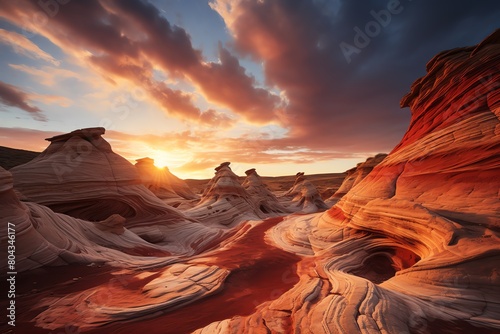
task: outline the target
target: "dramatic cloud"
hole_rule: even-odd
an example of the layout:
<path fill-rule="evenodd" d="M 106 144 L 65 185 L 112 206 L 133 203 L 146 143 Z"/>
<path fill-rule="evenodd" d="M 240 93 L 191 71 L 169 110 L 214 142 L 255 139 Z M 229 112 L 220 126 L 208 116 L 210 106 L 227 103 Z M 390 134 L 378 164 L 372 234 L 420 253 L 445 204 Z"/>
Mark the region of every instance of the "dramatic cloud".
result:
<path fill-rule="evenodd" d="M 266 90 L 261 88 L 253 88 L 256 84 L 255 79 L 245 73 L 245 69 L 240 65 L 238 59 L 230 54 L 230 52 L 219 44 L 219 55 L 220 63 L 206 63 L 198 66 L 191 70 L 189 75 L 198 86 L 205 94 L 211 102 L 217 103 L 225 106 L 233 110 L 251 122 L 260 123 L 277 122 L 280 101 L 279 97 L 270 93 Z"/>
<path fill-rule="evenodd" d="M 425 63 L 435 54 L 443 49 L 477 43 L 493 30 L 484 22 L 494 22 L 494 15 L 499 16 L 500 8 L 494 1 L 488 1 L 486 6 L 469 3 L 458 6 L 452 1 L 435 2 L 385 1 L 367 1 L 362 4 L 352 1 L 228 0 L 215 0 L 211 5 L 223 18 L 235 41 L 234 45 L 241 55 L 248 55 L 263 64 L 267 81 L 282 90 L 288 101 L 288 105 L 283 116 L 289 130 L 288 137 L 281 141 L 281 145 L 303 146 L 314 149 L 350 152 L 374 152 L 390 150 L 398 141 L 406 129 L 410 116 L 408 111 L 399 109 L 399 100 L 409 89 L 412 82 L 423 74 Z M 474 34 L 463 33 L 474 29 Z"/>
<path fill-rule="evenodd" d="M 254 78 L 246 74 L 245 69 L 240 66 L 238 59 L 234 57 L 223 47 L 219 45 L 219 55 L 220 63 L 204 62 L 200 51 L 193 49 L 188 34 L 181 28 L 170 24 L 154 6 L 138 1 L 108 2 L 110 10 L 116 10 L 121 18 L 128 19 L 123 25 L 130 26 L 131 21 L 148 40 L 138 42 L 142 53 L 146 55 L 165 70 L 173 74 L 183 75 L 190 79 L 200 90 L 208 100 L 229 108 L 234 112 L 253 122 L 265 122 L 274 120 L 280 99 L 266 90 L 255 87 L 256 83 Z"/>
<path fill-rule="evenodd" d="M 36 59 L 41 59 L 45 61 L 49 62 L 55 65 L 60 63 L 50 55 L 42 50 L 35 44 L 23 35 L 15 32 L 0 29 L 0 42 L 11 46 L 16 53 L 20 54 Z"/>
<path fill-rule="evenodd" d="M 17 33 L 2 31 L 1 41 L 15 48 L 18 53 L 55 64 L 54 58 L 41 50 L 51 42 L 68 57 L 58 66 L 32 61 L 25 65 L 10 55 L 5 57 L 7 69 L 29 74 L 33 82 L 54 89 L 44 93 L 59 94 L 53 90 L 69 79 L 89 88 L 75 106 L 81 110 L 93 110 L 93 104 L 99 103 L 100 109 L 122 107 L 119 103 L 112 103 L 112 93 L 129 90 L 141 93 L 135 106 L 154 105 L 182 123 L 175 121 L 164 129 L 159 114 L 153 125 L 145 118 L 140 130 L 158 134 L 180 125 L 184 131 L 155 136 L 108 131 L 107 136 L 117 150 L 129 158 L 140 157 L 141 150 L 154 152 L 153 145 L 160 150 L 173 152 L 184 160 L 176 166 L 187 172 L 212 167 L 225 160 L 245 164 L 271 164 L 276 166 L 329 161 L 334 170 L 338 159 L 363 159 L 375 153 L 390 151 L 402 137 L 409 123 L 410 111 L 399 109 L 399 101 L 409 90 L 412 83 L 425 73 L 425 64 L 438 52 L 456 47 L 475 44 L 499 26 L 500 4 L 493 0 L 457 4 L 453 1 L 370 0 L 361 2 L 338 0 L 207 0 L 224 21 L 217 17 L 219 33 L 225 28 L 227 33 L 214 51 L 219 38 L 207 39 L 212 34 L 211 27 L 199 23 L 194 19 L 170 22 L 177 13 L 168 10 L 181 7 L 184 15 L 201 15 L 195 9 L 206 8 L 206 3 L 177 2 L 171 7 L 160 1 L 130 0 L 57 1 L 19 0 L 2 2 L 0 16 L 28 35 L 38 36 L 30 40 Z M 65 97 L 21 92 L 18 88 L 3 93 L 2 102 L 7 105 L 20 107 L 34 115 L 41 115 L 29 100 L 68 106 L 71 101 L 63 99 L 81 92 L 77 85 L 68 87 Z M 125 119 L 117 130 L 133 132 Z"/>
<path fill-rule="evenodd" d="M 0 103 L 9 106 L 16 107 L 25 111 L 29 113 L 35 119 L 41 121 L 47 121 L 41 110 L 37 107 L 29 104 L 30 95 L 19 88 L 1 81 L 0 82 Z"/>
<path fill-rule="evenodd" d="M 191 82 L 208 101 L 230 109 L 233 113 L 253 122 L 266 122 L 277 121 L 276 115 L 281 99 L 264 89 L 256 87 L 255 79 L 247 74 L 236 58 L 230 55 L 229 51 L 220 46 L 220 63 L 206 62 L 200 50 L 194 50 L 189 36 L 184 29 L 170 24 L 153 5 L 142 1 L 93 1 L 81 2 L 73 1 L 63 5 L 54 2 L 50 4 L 31 1 L 8 2 L 1 13 L 3 17 L 20 26 L 27 22 L 33 22 L 32 29 L 48 38 L 64 50 L 88 62 L 98 71 L 112 81 L 117 77 L 128 80 L 144 88 L 159 105 L 175 117 L 213 126 L 226 127 L 234 123 L 233 118 L 213 109 L 202 111 L 194 105 L 191 97 L 184 92 L 170 88 L 164 83 L 154 79 L 153 68 L 162 70 L 170 76 L 183 78 Z M 40 15 L 42 9 L 49 17 L 41 24 L 37 24 L 36 15 Z"/>
<path fill-rule="evenodd" d="M 33 67 L 25 65 L 15 64 L 9 64 L 9 67 L 28 74 L 33 76 L 36 80 L 45 86 L 54 86 L 57 80 L 71 78 L 80 78 L 79 74 L 70 70 L 53 67 L 48 66 L 44 66 L 40 69 Z"/>

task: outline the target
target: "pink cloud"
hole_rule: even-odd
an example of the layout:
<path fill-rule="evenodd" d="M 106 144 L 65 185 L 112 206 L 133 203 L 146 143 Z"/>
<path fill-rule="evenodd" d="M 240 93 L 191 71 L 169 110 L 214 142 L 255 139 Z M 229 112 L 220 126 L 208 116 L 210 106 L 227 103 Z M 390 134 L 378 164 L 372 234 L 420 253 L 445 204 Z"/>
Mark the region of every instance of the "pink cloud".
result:
<path fill-rule="evenodd" d="M 356 68 L 348 68 L 334 38 L 341 32 L 336 29 L 336 20 L 341 20 L 340 15 L 334 18 L 328 17 L 321 10 L 320 4 L 313 1 L 292 2 L 284 0 L 217 0 L 210 4 L 223 18 L 234 40 L 234 46 L 241 56 L 249 56 L 263 64 L 267 83 L 277 87 L 283 92 L 287 102 L 279 115 L 281 122 L 289 129 L 287 137 L 275 142 L 279 147 L 294 146 L 329 152 L 377 152 L 389 150 L 400 139 L 406 128 L 410 113 L 399 111 L 398 97 L 382 92 L 380 88 L 385 85 L 386 75 L 364 81 Z"/>
<path fill-rule="evenodd" d="M 50 18 L 37 26 L 34 19 L 41 8 L 34 2 L 23 0 L 7 3 L 0 16 L 21 27 L 28 21 L 34 22 L 33 30 L 49 39 L 68 53 L 73 54 L 88 63 L 111 82 L 116 77 L 123 78 L 145 89 L 153 100 L 168 113 L 175 117 L 211 126 L 227 127 L 233 124 L 233 119 L 224 113 L 214 110 L 201 111 L 186 94 L 172 89 L 153 78 L 152 67 L 159 68 L 171 76 L 188 79 L 207 100 L 230 109 L 234 113 L 252 122 L 264 123 L 276 120 L 275 115 L 279 106 L 280 99 L 266 90 L 256 87 L 255 79 L 246 73 L 237 60 L 224 48 L 220 48 L 221 63 L 205 62 L 201 51 L 194 49 L 189 36 L 184 29 L 170 24 L 153 5 L 140 1 L 102 2 L 92 1 L 80 2 L 74 1 L 49 9 Z"/>
<path fill-rule="evenodd" d="M 15 32 L 0 29 L 0 42 L 11 46 L 16 53 L 24 55 L 31 58 L 40 59 L 51 63 L 54 65 L 59 65 L 59 61 L 55 60 L 51 55 L 42 50 L 35 44 L 23 35 Z"/>
<path fill-rule="evenodd" d="M 15 86 L 6 83 L 0 80 L 0 103 L 9 106 L 16 107 L 25 111 L 29 113 L 35 120 L 42 121 L 47 121 L 46 117 L 42 114 L 42 110 L 37 107 L 30 104 L 29 102 L 30 98 L 30 94 L 25 92 L 19 88 Z"/>
<path fill-rule="evenodd" d="M 188 73 L 191 78 L 198 86 L 207 98 L 211 101 L 219 104 L 231 109 L 248 120 L 255 123 L 268 123 L 278 120 L 277 115 L 281 100 L 278 96 L 271 94 L 268 90 L 261 88 L 256 88 L 256 80 L 251 76 L 247 75 L 244 68 L 240 65 L 238 60 L 235 56 L 231 55 L 229 51 L 219 44 L 219 55 L 220 63 L 213 62 L 200 64 Z"/>
<path fill-rule="evenodd" d="M 44 131 L 25 128 L 12 128 L 0 127 L 0 140 L 3 146 L 7 146 L 13 148 L 29 150 L 37 152 L 41 152 L 47 147 L 49 143 L 45 139 L 61 134 L 60 132 Z"/>

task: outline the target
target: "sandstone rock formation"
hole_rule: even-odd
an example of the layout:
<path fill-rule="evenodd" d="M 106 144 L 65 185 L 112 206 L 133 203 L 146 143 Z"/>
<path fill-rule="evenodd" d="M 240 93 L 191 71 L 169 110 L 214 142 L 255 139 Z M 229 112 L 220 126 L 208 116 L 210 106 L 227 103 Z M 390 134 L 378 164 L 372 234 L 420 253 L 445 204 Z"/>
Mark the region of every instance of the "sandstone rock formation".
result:
<path fill-rule="evenodd" d="M 264 242 L 265 231 L 282 219 L 278 217 L 264 221 L 243 223 L 237 233 L 227 238 L 221 246 L 198 256 L 183 259 L 185 263 L 176 263 L 167 267 L 150 268 L 138 270 L 138 266 L 111 272 L 111 278 L 90 286 L 82 285 L 80 289 L 74 287 L 71 292 L 55 296 L 48 293 L 36 303 L 28 296 L 19 300 L 20 304 L 29 298 L 30 311 L 36 310 L 38 314 L 32 321 L 37 327 L 52 331 L 71 325 L 70 329 L 94 332 L 136 331 L 146 328 L 151 333 L 188 333 L 198 328 L 201 323 L 209 324 L 208 319 L 218 319 L 243 309 L 251 310 L 271 293 L 291 288 L 297 279 L 293 269 L 299 258 L 293 254 L 283 251 Z M 202 299 L 211 294 L 210 298 Z"/>
<path fill-rule="evenodd" d="M 0 240 L 3 244 L 6 223 L 13 220 L 19 228 L 20 265 L 24 270 L 44 264 L 61 264 L 98 259 L 125 263 L 129 267 L 95 283 L 87 282 L 62 293 L 55 289 L 40 293 L 34 306 L 32 295 L 20 295 L 15 302 L 27 312 L 19 312 L 35 329 L 58 330 L 71 323 L 72 329 L 96 332 L 135 332 L 147 329 L 148 333 L 306 333 L 498 333 L 500 329 L 500 178 L 500 30 L 475 47 L 463 48 L 442 52 L 428 63 L 426 75 L 415 83 L 401 105 L 410 107 L 412 114 L 411 124 L 405 136 L 389 155 L 326 212 L 240 222 L 252 216 L 266 217 L 226 163 L 221 164 L 200 202 L 189 214 L 203 219 L 204 226 L 168 207 L 143 186 L 128 165 L 96 141 L 102 133 L 94 129 L 57 137 L 40 158 L 13 171 L 15 182 L 26 197 L 78 215 L 89 215 L 97 209 L 105 211 L 102 218 L 91 222 L 55 213 L 40 204 L 21 202 L 13 190 L 10 173 L 0 169 L 0 211 L 8 214 L 0 217 Z M 172 256 L 138 256 L 127 254 L 129 245 L 135 242 L 161 251 L 178 242 L 180 249 L 206 250 L 198 254 L 186 251 L 171 264 Z M 151 246 L 132 232 L 135 228 L 142 232 L 150 226 L 181 226 L 170 231 L 172 243 Z M 290 192 L 307 209 L 317 207 L 316 196 L 300 172 Z M 92 144 L 88 156 L 72 154 L 71 144 L 83 145 L 82 140 Z M 74 171 L 60 170 L 65 155 L 81 161 Z M 221 242 L 219 224 L 234 225 Z M 94 197 L 83 190 L 78 180 L 87 182 Z M 101 194 L 111 194 L 102 197 L 109 206 L 97 206 Z M 58 167 L 59 173 L 49 171 L 52 162 Z M 127 214 L 123 203 L 129 205 L 134 214 Z M 122 276 L 121 285 L 111 283 Z"/>
<path fill-rule="evenodd" d="M 289 199 L 282 202 L 294 211 L 304 213 L 311 213 L 321 211 L 328 209 L 327 204 L 323 200 L 316 187 L 309 181 L 305 177 L 303 172 L 296 173 L 296 179 L 293 185 L 282 197 Z"/>
<path fill-rule="evenodd" d="M 55 266 L 76 263 L 108 262 L 118 266 L 150 266 L 164 264 L 174 261 L 167 249 L 147 242 L 123 227 L 124 218 L 114 214 L 104 221 L 89 222 L 62 214 L 55 213 L 47 207 L 34 203 L 20 201 L 13 190 L 12 174 L 0 167 L 0 242 L 7 246 L 8 234 L 15 235 L 15 271 L 19 273 L 45 265 Z M 0 254 L 2 258 L 7 259 L 7 247 L 2 247 Z M 3 272 L 7 271 L 7 262 L 3 261 L 0 268 Z M 154 254 L 156 258 L 145 258 L 145 254 Z"/>
<path fill-rule="evenodd" d="M 215 168 L 215 176 L 211 179 L 202 195 L 200 202 L 193 208 L 186 211 L 187 215 L 205 222 L 213 222 L 227 226 L 233 225 L 245 220 L 254 219 L 265 218 L 266 215 L 239 182 L 237 174 L 234 174 L 229 166 L 231 162 L 225 162 Z"/>
<path fill-rule="evenodd" d="M 356 185 L 333 207 L 323 214 L 290 217 L 268 233 L 269 239 L 284 249 L 302 256 L 303 260 L 297 264 L 301 282 L 275 300 L 262 303 L 252 315 L 215 322 L 196 333 L 243 333 L 247 331 L 325 333 L 498 333 L 500 329 L 500 232 L 500 70 L 500 30 L 475 47 L 460 48 L 440 53 L 427 64 L 427 75 L 415 82 L 409 94 L 403 98 L 401 105 L 410 107 L 412 114 L 410 127 L 399 145 L 360 182 Z M 294 229 L 305 233 L 282 233 Z"/>
<path fill-rule="evenodd" d="M 189 187 L 184 181 L 173 175 L 167 167 L 159 168 L 154 165 L 154 159 L 148 158 L 138 159 L 135 165 L 139 172 L 139 174 L 143 184 L 152 192 L 166 203 L 174 207 L 178 207 L 188 200 L 195 200 L 199 198 Z"/>
<path fill-rule="evenodd" d="M 326 203 L 330 205 L 330 206 L 334 204 L 342 197 L 352 188 L 363 180 L 372 170 L 376 166 L 386 158 L 387 154 L 380 153 L 373 157 L 368 158 L 367 160 L 359 164 L 355 167 L 346 171 L 347 175 L 340 187 L 331 197 L 326 200 Z"/>
<path fill-rule="evenodd" d="M 279 202 L 277 197 L 271 192 L 263 182 L 261 178 L 256 171 L 255 168 L 244 171 L 247 176 L 242 185 L 243 187 L 252 198 L 262 212 L 269 214 L 273 213 L 278 214 L 289 213 L 290 211 L 286 208 Z"/>
<path fill-rule="evenodd" d="M 63 327 L 69 323 L 78 324 L 78 328 L 83 331 L 95 328 L 105 323 L 110 323 L 118 321 L 130 321 L 150 316 L 154 314 L 158 315 L 164 312 L 184 306 L 219 291 L 225 278 L 229 275 L 230 271 L 216 266 L 176 264 L 160 271 L 144 271 L 139 273 L 131 271 L 120 272 L 124 277 L 122 284 L 104 285 L 81 292 L 70 294 L 61 298 L 47 298 L 37 304 L 36 308 L 47 308 L 34 318 L 38 326 L 48 330 L 53 330 Z M 138 290 L 130 289 L 130 285 L 139 283 L 143 286 Z"/>
<path fill-rule="evenodd" d="M 28 163 L 12 168 L 15 189 L 21 192 L 28 200 L 48 207 L 56 212 L 63 213 L 73 217 L 95 222 L 104 221 L 114 214 L 118 214 L 125 218 L 124 226 L 148 241 L 169 246 L 172 253 L 190 253 L 195 251 L 190 245 L 196 242 L 202 249 L 204 244 L 210 244 L 212 239 L 220 236 L 223 232 L 205 227 L 174 208 L 165 204 L 143 185 L 136 168 L 125 159 L 112 151 L 111 146 L 102 137 L 105 131 L 103 128 L 88 128 L 49 138 L 50 144 L 40 155 Z M 192 233 L 193 229 L 198 233 Z"/>

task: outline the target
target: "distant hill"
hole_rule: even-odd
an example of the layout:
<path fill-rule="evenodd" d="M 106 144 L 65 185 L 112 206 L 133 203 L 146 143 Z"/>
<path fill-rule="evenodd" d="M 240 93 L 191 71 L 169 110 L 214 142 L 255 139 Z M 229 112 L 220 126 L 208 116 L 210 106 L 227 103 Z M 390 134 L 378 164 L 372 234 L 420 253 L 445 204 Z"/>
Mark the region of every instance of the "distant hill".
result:
<path fill-rule="evenodd" d="M 19 165 L 29 162 L 40 154 L 40 152 L 36 152 L 18 149 L 16 149 L 0 146 L 0 166 L 7 170 Z"/>

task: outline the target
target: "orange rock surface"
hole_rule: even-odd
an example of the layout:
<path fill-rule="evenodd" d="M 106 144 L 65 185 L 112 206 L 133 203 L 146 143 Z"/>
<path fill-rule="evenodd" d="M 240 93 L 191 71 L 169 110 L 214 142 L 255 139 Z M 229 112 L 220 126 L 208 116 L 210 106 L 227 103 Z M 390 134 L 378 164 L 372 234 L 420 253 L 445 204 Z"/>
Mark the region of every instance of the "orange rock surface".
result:
<path fill-rule="evenodd" d="M 312 213 L 328 209 L 328 205 L 323 200 L 315 185 L 305 178 L 303 171 L 296 174 L 296 179 L 293 185 L 283 196 L 284 199 L 289 199 L 283 201 L 292 211 L 303 213 Z"/>
<path fill-rule="evenodd" d="M 138 169 L 141 180 L 144 185 L 157 196 L 162 199 L 167 199 L 179 197 L 190 200 L 198 198 L 184 181 L 173 175 L 167 167 L 159 168 L 154 165 L 154 159 L 148 158 L 137 159 L 135 166 Z"/>
<path fill-rule="evenodd" d="M 299 283 L 276 300 L 261 304 L 251 316 L 232 318 L 210 324 L 196 333 L 292 332 L 311 333 L 499 333 L 500 326 L 500 156 L 500 30 L 475 47 L 460 48 L 440 53 L 428 63 L 426 75 L 415 82 L 409 94 L 403 98 L 401 105 L 410 107 L 412 114 L 410 127 L 399 145 L 359 183 L 353 186 L 337 204 L 323 214 L 290 217 L 270 231 L 269 240 L 283 249 L 304 257 L 298 264 Z"/>
<path fill-rule="evenodd" d="M 317 192 L 301 173 L 287 195 L 299 212 L 269 219 L 261 206 L 274 200 L 260 183 L 254 170 L 249 170 L 243 187 L 226 162 L 220 165 L 197 205 L 184 213 L 167 205 L 143 185 L 135 167 L 114 153 L 102 138 L 103 128 L 84 129 L 50 139 L 51 145 L 38 158 L 9 172 L 0 168 L 0 242 L 5 243 L 7 222 L 15 222 L 18 229 L 19 268 L 31 280 L 37 275 L 31 269 L 42 266 L 49 273 L 58 272 L 53 286 L 46 278 L 34 306 L 33 296 L 26 292 L 17 299 L 22 331 L 33 333 L 70 329 L 97 332 L 200 333 L 500 333 L 500 29 L 475 47 L 460 48 L 440 53 L 427 64 L 427 75 L 417 80 L 400 104 L 412 111 L 411 125 L 399 144 L 375 167 L 373 159 L 358 166 L 359 174 L 346 180 L 345 195 L 328 211 Z M 100 261 L 114 266 L 104 273 L 94 269 L 85 282 L 67 283 L 69 272 L 52 270 L 46 265 L 86 264 Z"/>
<path fill-rule="evenodd" d="M 377 165 L 388 155 L 380 153 L 373 157 L 368 158 L 365 162 L 360 163 L 355 167 L 345 172 L 348 174 L 339 188 L 331 197 L 326 200 L 327 204 L 333 205 L 342 197 L 352 188 L 363 180 L 373 169 Z"/>

